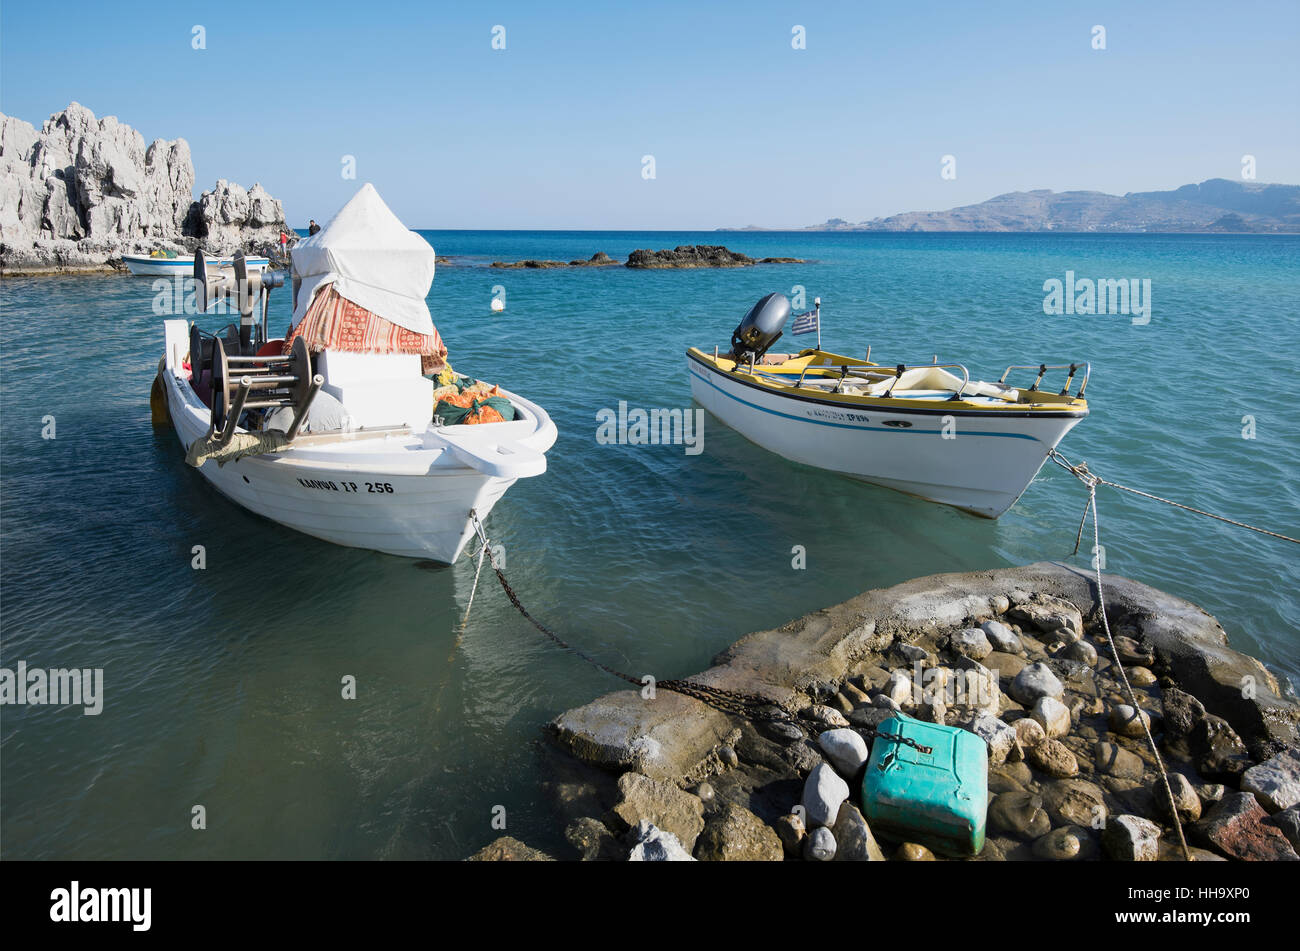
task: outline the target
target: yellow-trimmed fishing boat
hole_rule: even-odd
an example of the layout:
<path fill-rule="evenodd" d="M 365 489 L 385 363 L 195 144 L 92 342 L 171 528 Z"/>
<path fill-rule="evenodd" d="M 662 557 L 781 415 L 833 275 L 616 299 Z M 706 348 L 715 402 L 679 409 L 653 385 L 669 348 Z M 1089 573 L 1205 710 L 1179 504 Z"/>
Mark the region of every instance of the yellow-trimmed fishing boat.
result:
<path fill-rule="evenodd" d="M 1011 365 L 997 382 L 974 381 L 962 364 L 884 365 L 812 348 L 796 354 L 768 354 L 790 314 L 789 300 L 774 293 L 757 302 L 734 332 L 730 353 L 689 348 L 687 352 L 693 398 L 718 419 L 753 442 L 788 459 L 996 519 L 1010 508 L 1033 480 L 1049 453 L 1089 413 L 1085 393 L 1090 371 L 1088 363 Z M 815 310 L 796 318 L 795 334 L 819 329 L 819 300 Z M 1059 392 L 1042 387 L 1049 373 L 1065 377 Z M 1035 373 L 1029 386 L 1014 386 L 1006 381 L 1015 373 L 1026 380 Z"/>

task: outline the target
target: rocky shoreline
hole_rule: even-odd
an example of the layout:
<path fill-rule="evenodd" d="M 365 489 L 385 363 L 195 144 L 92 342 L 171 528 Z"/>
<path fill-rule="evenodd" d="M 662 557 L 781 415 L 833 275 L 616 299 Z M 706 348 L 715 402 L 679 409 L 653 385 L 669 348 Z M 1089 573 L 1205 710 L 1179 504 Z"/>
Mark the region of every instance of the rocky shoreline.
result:
<path fill-rule="evenodd" d="M 1138 698 L 1138 711 L 1129 706 L 1105 639 L 1092 574 L 1060 563 L 1039 563 L 1018 568 L 932 576 L 869 592 L 776 629 L 747 635 L 717 656 L 694 681 L 762 696 L 800 714 L 808 729 L 781 722 L 751 723 L 679 694 L 659 689 L 650 700 L 634 689 L 611 693 L 560 715 L 547 726 L 556 778 L 547 785 L 575 860 L 936 860 L 945 856 L 920 834 L 909 842 L 870 827 L 862 812 L 862 778 L 874 728 L 896 712 L 968 730 L 986 741 L 988 752 L 987 841 L 974 860 L 1178 860 L 1183 857 L 1141 720 L 1150 725 L 1168 772 L 1176 810 L 1195 860 L 1297 860 L 1300 841 L 1300 707 L 1260 662 L 1229 647 L 1225 631 L 1211 616 L 1189 602 L 1115 575 L 1105 578 L 1105 602 L 1114 644 Z M 552 857 L 505 836 L 473 856 L 477 860 L 532 860 Z"/>
<path fill-rule="evenodd" d="M 772 257 L 756 259 L 719 245 L 682 245 L 675 248 L 658 250 L 640 249 L 632 251 L 623 266 L 633 269 L 676 269 L 748 267 L 761 264 L 807 263 L 801 259 L 790 257 Z M 529 259 L 515 262 L 494 262 L 489 266 L 500 269 L 546 269 L 576 267 L 594 267 L 618 265 L 618 261 L 603 252 L 598 252 L 590 258 L 567 261 Z"/>
<path fill-rule="evenodd" d="M 158 139 L 148 146 L 139 132 L 110 116 L 100 119 L 75 101 L 64 110 L 50 116 L 39 130 L 21 119 L 0 114 L 0 275 L 27 276 L 110 272 L 123 269 L 122 255 L 171 250 L 191 255 L 199 246 L 214 254 L 229 254 L 242 247 L 247 253 L 280 258 L 280 231 L 298 237 L 286 224 L 282 206 L 257 183 L 249 189 L 222 179 L 194 200 L 195 174 L 187 141 Z"/>

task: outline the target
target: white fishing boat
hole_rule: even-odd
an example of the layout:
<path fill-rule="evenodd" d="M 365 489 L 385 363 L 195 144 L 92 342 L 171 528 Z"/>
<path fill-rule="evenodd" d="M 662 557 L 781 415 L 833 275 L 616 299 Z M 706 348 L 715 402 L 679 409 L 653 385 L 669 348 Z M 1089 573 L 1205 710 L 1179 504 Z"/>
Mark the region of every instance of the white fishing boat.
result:
<path fill-rule="evenodd" d="M 168 277 L 176 275 L 187 276 L 193 272 L 193 258 L 176 252 L 157 251 L 147 255 L 123 255 L 123 261 L 132 275 L 143 276 L 163 276 Z M 250 272 L 265 270 L 269 265 L 269 259 L 264 257 L 245 257 L 245 265 Z M 227 258 L 207 258 L 208 267 L 232 267 L 234 258 Z"/>
<path fill-rule="evenodd" d="M 269 289 L 284 280 L 280 274 L 249 274 L 237 255 L 230 269 L 210 269 L 199 253 L 192 265 L 201 310 L 220 297 L 237 303 L 241 321 L 216 336 L 183 320 L 165 320 L 165 348 L 154 392 L 154 416 L 169 419 L 190 462 L 217 490 L 246 509 L 292 529 L 338 544 L 451 564 L 474 534 L 471 511 L 482 520 L 517 479 L 541 475 L 557 432 L 545 409 L 517 394 L 452 374 L 425 301 L 435 270 L 434 248 L 398 220 L 369 185 L 365 185 L 325 228 L 293 249 L 294 320 L 287 339 L 267 339 L 266 312 Z M 436 383 L 424 370 L 438 370 Z"/>
<path fill-rule="evenodd" d="M 1090 371 L 1088 363 L 1012 365 L 997 382 L 974 381 L 962 364 L 882 365 L 820 350 L 820 306 L 796 319 L 795 333 L 818 331 L 818 347 L 795 354 L 769 355 L 768 350 L 780 335 L 791 310 L 788 299 L 774 293 L 757 302 L 733 333 L 731 352 L 721 355 L 690 348 L 687 353 L 693 398 L 714 416 L 756 444 L 790 460 L 949 505 L 989 518 L 998 518 L 1021 496 L 1059 441 L 1089 413 L 1084 395 Z M 1056 371 L 1066 378 L 1058 393 L 1041 388 L 1047 374 Z M 1016 387 L 1006 383 L 1011 374 L 1037 373 L 1029 387 Z M 1077 378 L 1077 393 L 1068 392 Z"/>

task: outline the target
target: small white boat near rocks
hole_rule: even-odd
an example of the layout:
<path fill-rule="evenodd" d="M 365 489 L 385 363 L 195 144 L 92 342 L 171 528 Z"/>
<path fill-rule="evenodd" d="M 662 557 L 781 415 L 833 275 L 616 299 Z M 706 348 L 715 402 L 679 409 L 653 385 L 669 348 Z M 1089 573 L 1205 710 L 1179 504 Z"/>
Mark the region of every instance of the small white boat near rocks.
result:
<path fill-rule="evenodd" d="M 482 520 L 517 479 L 541 475 L 558 432 L 544 409 L 516 393 L 455 377 L 444 364 L 439 388 L 423 363 L 443 364 L 445 353 L 425 302 L 436 269 L 434 249 L 397 219 L 370 185 L 365 185 L 321 232 L 293 248 L 294 316 L 288 340 L 267 340 L 266 301 L 281 275 L 248 273 L 238 255 L 229 269 L 208 268 L 200 253 L 193 264 L 201 310 L 222 296 L 238 303 L 241 320 L 219 335 L 207 334 L 183 319 L 165 321 L 165 348 L 153 396 L 154 415 L 170 421 L 191 463 L 215 489 L 246 509 L 295 530 L 336 544 L 447 563 L 455 562 L 474 532 L 471 511 Z M 479 425 L 453 424 L 435 413 L 435 400 L 444 390 L 447 406 Z"/>
<path fill-rule="evenodd" d="M 690 348 L 687 353 L 693 399 L 716 417 L 754 443 L 793 461 L 824 469 L 995 519 L 1015 503 L 1064 436 L 1089 413 L 1084 394 L 1091 369 L 1087 363 L 1012 365 L 997 382 L 976 382 L 962 364 L 881 365 L 810 348 L 797 354 L 767 355 L 790 315 L 789 300 L 775 293 L 757 302 L 733 333 L 731 352 L 721 355 Z M 794 333 L 820 328 L 819 308 L 800 317 Z M 1046 374 L 1054 370 L 1066 376 L 1059 393 L 1040 388 Z M 1006 382 L 1011 373 L 1038 373 L 1029 387 L 1015 387 Z M 1068 392 L 1078 378 L 1077 393 Z"/>
<path fill-rule="evenodd" d="M 122 259 L 131 274 L 138 276 L 189 276 L 193 269 L 193 257 L 167 252 L 155 252 L 148 255 L 123 255 Z M 245 266 L 251 272 L 261 272 L 269 266 L 269 259 L 264 257 L 245 257 Z M 233 258 L 207 258 L 208 267 L 233 267 Z"/>

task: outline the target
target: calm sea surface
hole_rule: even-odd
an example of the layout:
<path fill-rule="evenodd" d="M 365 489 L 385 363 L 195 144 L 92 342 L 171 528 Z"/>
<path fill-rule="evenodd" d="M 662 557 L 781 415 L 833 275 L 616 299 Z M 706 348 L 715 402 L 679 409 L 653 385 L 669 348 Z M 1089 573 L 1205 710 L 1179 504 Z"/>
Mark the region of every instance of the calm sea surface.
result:
<path fill-rule="evenodd" d="M 460 265 L 440 267 L 429 302 L 457 370 L 504 384 L 546 406 L 560 430 L 546 476 L 517 483 L 491 515 L 489 533 L 506 548 L 507 574 L 533 612 L 614 666 L 663 678 L 695 673 L 732 640 L 866 590 L 931 573 L 1067 558 L 1085 497 L 1072 477 L 1049 465 L 1011 511 L 996 523 L 785 462 L 706 418 L 704 450 L 598 445 L 596 413 L 604 407 L 689 407 L 685 347 L 725 344 L 740 315 L 762 294 L 802 286 L 823 300 L 824 347 L 885 362 L 964 361 L 975 377 L 996 378 L 1008 363 L 1092 361 L 1091 414 L 1061 446 L 1105 477 L 1295 536 L 1300 534 L 1300 433 L 1295 352 L 1300 340 L 1300 241 L 1298 237 L 426 232 L 436 249 Z M 335 547 L 270 524 L 223 500 L 184 464 L 174 433 L 150 426 L 149 389 L 162 345 L 150 279 L 118 276 L 5 280 L 0 286 L 0 663 L 104 668 L 103 714 L 50 707 L 0 707 L 0 848 L 5 858 L 462 858 L 494 838 L 492 807 L 505 806 L 508 832 L 534 845 L 563 850 L 545 794 L 541 726 L 556 713 L 620 685 L 541 641 L 486 576 L 463 639 L 454 633 L 470 592 L 472 562 L 430 572 L 400 558 Z M 1108 490 L 1099 497 L 1108 569 L 1190 598 L 1217 616 L 1236 645 L 1300 683 L 1300 558 L 1294 546 Z M 637 272 L 622 267 L 510 272 L 483 267 L 492 260 L 585 257 L 696 242 L 724 244 L 754 256 L 797 255 L 810 263 L 735 270 Z M 1128 316 L 1044 316 L 1044 280 L 1077 277 L 1151 279 L 1151 323 L 1136 327 Z M 273 326 L 287 323 L 289 295 L 277 290 Z M 356 677 L 358 700 L 341 700 L 341 677 Z M 495 284 L 505 287 L 505 313 L 488 309 Z M 807 570 L 791 569 L 792 546 L 806 546 Z M 207 569 L 191 569 L 192 546 L 206 546 Z M 207 829 L 191 829 L 193 806 L 205 807 Z M 41 438 L 45 416 L 54 416 L 56 439 Z M 1244 416 L 1254 417 L 1256 439 L 1242 439 Z"/>

